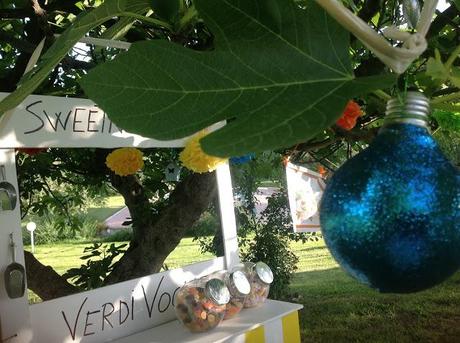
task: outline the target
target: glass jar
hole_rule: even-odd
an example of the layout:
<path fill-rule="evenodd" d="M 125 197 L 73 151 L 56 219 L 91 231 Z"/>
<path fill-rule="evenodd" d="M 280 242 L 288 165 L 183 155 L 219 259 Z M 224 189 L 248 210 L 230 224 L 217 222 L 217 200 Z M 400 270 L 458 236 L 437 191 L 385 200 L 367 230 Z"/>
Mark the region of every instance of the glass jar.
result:
<path fill-rule="evenodd" d="M 236 270 L 240 270 L 244 272 L 250 283 L 251 288 L 250 293 L 246 298 L 244 304 L 244 308 L 249 308 L 257 306 L 265 302 L 268 297 L 269 293 L 270 285 L 273 281 L 273 274 L 269 266 L 262 262 L 252 263 L 254 262 L 246 262 L 236 267 Z"/>
<path fill-rule="evenodd" d="M 230 272 L 224 270 L 211 274 L 210 277 L 215 277 L 223 280 L 229 290 L 230 294 L 230 300 L 226 306 L 224 320 L 229 319 L 233 317 L 239 313 L 243 308 L 246 297 L 250 294 L 250 284 L 248 279 L 243 271 L 237 270 Z"/>
<path fill-rule="evenodd" d="M 204 332 L 212 329 L 218 325 L 223 319 L 225 314 L 226 305 L 230 300 L 230 294 L 228 289 L 223 281 L 217 278 L 201 278 L 187 283 L 176 293 L 175 302 L 175 308 L 176 314 L 180 322 L 192 332 Z"/>

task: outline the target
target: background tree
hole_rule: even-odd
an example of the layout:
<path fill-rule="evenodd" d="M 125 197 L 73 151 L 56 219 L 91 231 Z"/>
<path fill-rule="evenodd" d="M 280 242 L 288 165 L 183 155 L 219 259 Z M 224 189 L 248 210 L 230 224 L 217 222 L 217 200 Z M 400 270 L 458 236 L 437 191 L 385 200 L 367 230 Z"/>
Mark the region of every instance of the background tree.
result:
<path fill-rule="evenodd" d="M 145 40 L 168 40 L 192 49 L 210 50 L 215 47 L 213 34 L 190 1 L 134 1 L 96 0 L 92 1 L 32 0 L 11 1 L 1 0 L 0 5 L 0 48 L 0 91 L 11 92 L 15 90 L 33 50 L 45 36 L 47 53 L 34 73 L 23 77 L 21 88 L 0 105 L 3 111 L 35 88 L 39 94 L 84 96 L 78 82 L 92 67 L 113 59 L 118 53 L 117 49 L 104 49 L 92 47 L 67 51 L 91 27 L 88 35 L 95 37 L 123 39 L 130 42 Z M 45 209 L 39 202 L 47 196 L 46 204 L 55 203 L 57 208 L 65 209 L 64 202 L 77 207 L 81 198 L 74 196 L 71 202 L 60 197 L 49 183 L 73 185 L 75 191 L 85 182 L 85 189 L 101 190 L 111 186 L 122 194 L 132 214 L 134 234 L 127 251 L 103 282 L 107 284 L 158 271 L 167 255 L 178 243 L 186 230 L 210 204 L 215 188 L 212 174 L 189 174 L 175 187 L 159 180 L 158 174 L 170 156 L 146 150 L 147 168 L 142 176 L 117 177 L 109 172 L 104 163 L 108 151 L 99 149 L 66 152 L 51 148 L 46 154 L 19 157 L 23 212 L 42 213 Z M 446 9 L 438 13 L 428 34 L 429 48 L 400 80 L 396 88 L 419 87 L 432 97 L 435 110 L 431 128 L 456 165 L 460 164 L 459 145 L 459 106 L 460 92 L 458 83 L 460 32 L 459 1 L 449 1 Z M 356 99 L 366 111 L 353 130 L 347 130 L 335 125 L 298 144 L 280 152 L 294 160 L 314 167 L 319 163 L 332 171 L 346 159 L 364 148 L 373 138 L 382 122 L 385 101 L 394 90 L 384 89 Z M 351 9 L 378 31 L 393 23 L 404 22 L 399 0 L 356 0 L 346 2 Z M 44 299 L 65 295 L 77 290 L 48 267 L 42 266 L 31 254 L 25 253 L 30 287 Z M 355 75 L 360 77 L 387 73 L 386 68 L 354 38 L 350 37 L 350 50 Z M 64 35 L 65 41 L 52 46 L 56 35 Z M 311 1 L 296 1 L 300 7 L 311 6 Z M 153 192 L 165 195 L 155 202 Z M 91 11 L 95 16 L 81 16 Z"/>

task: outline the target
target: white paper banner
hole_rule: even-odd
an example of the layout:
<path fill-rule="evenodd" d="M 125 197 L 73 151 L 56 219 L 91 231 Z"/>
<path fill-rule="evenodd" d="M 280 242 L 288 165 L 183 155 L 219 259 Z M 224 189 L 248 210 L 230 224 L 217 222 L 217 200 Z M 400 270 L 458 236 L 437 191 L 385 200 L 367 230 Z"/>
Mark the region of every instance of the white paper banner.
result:
<path fill-rule="evenodd" d="M 325 188 L 325 184 L 320 174 L 312 171 L 304 167 L 297 166 L 291 163 L 287 163 L 286 170 L 289 202 L 293 222 L 294 232 L 311 232 L 320 231 L 319 212 L 319 203 Z"/>

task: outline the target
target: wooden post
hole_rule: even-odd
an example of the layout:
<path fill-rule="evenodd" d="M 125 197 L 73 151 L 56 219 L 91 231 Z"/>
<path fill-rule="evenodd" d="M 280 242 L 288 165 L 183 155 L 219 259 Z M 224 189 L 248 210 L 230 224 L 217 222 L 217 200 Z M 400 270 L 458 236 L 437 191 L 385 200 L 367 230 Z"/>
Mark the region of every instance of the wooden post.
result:
<path fill-rule="evenodd" d="M 5 268 L 12 263 L 12 253 L 10 245 L 10 235 L 12 232 L 16 250 L 16 262 L 24 266 L 24 259 L 20 215 L 19 200 L 17 200 L 14 210 L 10 210 L 0 211 L 0 328 L 1 338 L 0 342 L 11 343 L 24 343 L 32 342 L 32 333 L 30 319 L 27 290 L 22 297 L 14 299 L 9 298 L 5 286 Z M 13 185 L 17 194 L 18 188 L 15 163 L 15 149 L 0 149 L 0 165 L 4 166 L 6 181 Z"/>

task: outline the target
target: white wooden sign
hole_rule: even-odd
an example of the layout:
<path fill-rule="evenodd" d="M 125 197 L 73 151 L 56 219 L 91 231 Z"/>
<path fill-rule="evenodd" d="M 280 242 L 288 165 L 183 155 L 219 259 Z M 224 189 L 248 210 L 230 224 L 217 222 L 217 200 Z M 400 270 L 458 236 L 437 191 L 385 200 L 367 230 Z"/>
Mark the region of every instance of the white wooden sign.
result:
<path fill-rule="evenodd" d="M 106 113 L 90 100 L 74 98 L 68 98 L 49 96 L 31 95 L 18 106 L 11 115 L 2 117 L 0 123 L 0 148 L 27 147 L 98 147 L 103 148 L 126 147 L 177 147 L 183 147 L 186 139 L 167 141 L 156 140 L 129 133 L 120 129 L 107 117 Z M 0 92 L 0 101 L 9 94 Z"/>
<path fill-rule="evenodd" d="M 289 163 L 286 166 L 286 171 L 289 201 L 294 230 L 296 232 L 312 232 L 320 230 L 319 211 L 319 203 L 325 188 L 325 184 L 321 175 L 306 168 Z"/>
<path fill-rule="evenodd" d="M 186 282 L 194 279 L 225 268 L 224 257 L 191 265 L 186 267 L 128 281 L 86 292 L 37 304 L 30 306 L 32 326 L 34 330 L 34 339 L 38 342 L 105 342 L 151 328 L 175 319 L 174 306 L 175 293 Z"/>
<path fill-rule="evenodd" d="M 8 237 L 12 232 L 18 245 L 17 262 L 23 265 L 21 219 L 18 206 L 12 211 L 0 211 L 0 342 L 16 343 L 31 342 L 106 342 L 135 333 L 174 319 L 173 302 L 175 291 L 187 281 L 220 269 L 229 268 L 239 262 L 236 226 L 234 215 L 232 186 L 228 164 L 219 166 L 216 172 L 219 195 L 225 256 L 183 268 L 149 276 L 98 289 L 29 306 L 27 299 L 27 292 L 20 298 L 10 299 L 6 292 L 3 270 L 12 262 L 8 246 Z M 89 147 L 112 148 L 131 146 L 144 148 L 183 147 L 187 138 L 173 141 L 160 141 L 139 136 L 120 130 L 110 121 L 105 113 L 89 100 L 83 99 L 32 95 L 22 102 L 14 111 L 0 119 L 0 164 L 5 166 L 7 180 L 18 190 L 15 168 L 15 148 L 24 147 Z M 210 127 L 211 132 L 224 124 L 220 123 Z M 0 92 L 0 101 L 8 94 Z"/>

